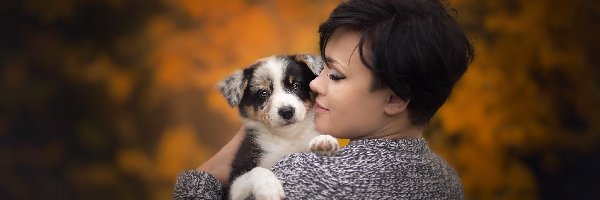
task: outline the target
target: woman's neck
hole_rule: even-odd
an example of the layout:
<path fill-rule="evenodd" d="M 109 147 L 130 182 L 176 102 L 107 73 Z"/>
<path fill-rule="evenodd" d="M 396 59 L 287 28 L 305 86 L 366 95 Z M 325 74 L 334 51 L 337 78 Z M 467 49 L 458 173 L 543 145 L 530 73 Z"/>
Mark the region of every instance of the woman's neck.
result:
<path fill-rule="evenodd" d="M 366 139 L 392 139 L 415 138 L 421 138 L 424 130 L 425 126 L 416 126 L 411 124 L 408 120 L 395 119 L 389 121 L 382 126 L 379 130 L 377 130 L 370 134 L 357 138 L 351 140 Z"/>

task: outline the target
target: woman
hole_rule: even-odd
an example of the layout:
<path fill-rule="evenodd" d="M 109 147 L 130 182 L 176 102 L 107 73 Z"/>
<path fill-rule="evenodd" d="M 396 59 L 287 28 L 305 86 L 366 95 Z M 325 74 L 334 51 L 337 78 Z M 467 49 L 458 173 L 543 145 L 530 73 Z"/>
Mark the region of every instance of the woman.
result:
<path fill-rule="evenodd" d="M 438 0 L 351 0 L 339 5 L 319 28 L 321 54 L 325 59 L 327 65 L 317 78 L 310 83 L 311 89 L 318 94 L 314 108 L 317 114 L 314 121 L 317 131 L 338 137 L 351 139 L 350 143 L 333 156 L 325 157 L 309 153 L 298 153 L 287 156 L 271 169 L 282 182 L 287 199 L 464 199 L 464 193 L 460 179 L 452 167 L 430 149 L 421 134 L 431 118 L 448 97 L 454 85 L 464 73 L 474 56 L 472 47 L 467 37 L 449 13 L 451 10 Z M 244 133 L 240 131 L 222 150 L 196 170 L 184 172 L 178 178 L 175 189 L 175 197 L 218 198 L 221 193 L 221 183 L 226 182 L 231 160 L 239 145 L 239 140 Z"/>

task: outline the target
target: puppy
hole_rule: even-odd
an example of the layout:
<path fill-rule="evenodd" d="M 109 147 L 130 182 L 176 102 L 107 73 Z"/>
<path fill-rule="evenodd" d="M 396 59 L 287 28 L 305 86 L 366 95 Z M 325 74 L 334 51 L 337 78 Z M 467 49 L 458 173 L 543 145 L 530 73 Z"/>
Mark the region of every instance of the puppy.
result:
<path fill-rule="evenodd" d="M 320 57 L 304 54 L 295 55 L 274 56 L 262 59 L 244 69 L 238 70 L 219 83 L 218 87 L 230 106 L 238 108 L 246 134 L 232 164 L 229 193 L 224 189 L 224 198 L 243 199 L 253 194 L 256 199 L 277 199 L 284 198 L 283 189 L 281 183 L 269 169 L 284 156 L 296 152 L 307 152 L 312 149 L 316 153 L 323 155 L 329 155 L 338 150 L 338 144 L 336 139 L 328 135 L 320 135 L 314 128 L 313 120 L 314 114 L 312 107 L 314 103 L 315 95 L 309 88 L 309 83 L 319 74 L 323 67 L 323 62 Z"/>

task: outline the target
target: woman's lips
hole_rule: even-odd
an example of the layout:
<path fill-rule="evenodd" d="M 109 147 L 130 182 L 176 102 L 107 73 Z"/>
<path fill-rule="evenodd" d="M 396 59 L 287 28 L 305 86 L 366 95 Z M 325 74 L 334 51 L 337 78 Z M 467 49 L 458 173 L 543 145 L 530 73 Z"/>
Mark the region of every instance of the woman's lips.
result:
<path fill-rule="evenodd" d="M 313 108 L 317 113 L 320 113 L 329 111 L 329 109 L 327 109 L 320 104 L 321 103 L 316 102 Z"/>

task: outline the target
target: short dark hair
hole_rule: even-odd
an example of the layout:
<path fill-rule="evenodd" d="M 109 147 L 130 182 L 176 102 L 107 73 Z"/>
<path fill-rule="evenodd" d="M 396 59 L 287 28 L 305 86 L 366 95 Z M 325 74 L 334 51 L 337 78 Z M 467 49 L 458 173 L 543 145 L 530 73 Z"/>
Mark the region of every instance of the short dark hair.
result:
<path fill-rule="evenodd" d="M 329 40 L 337 29 L 343 26 L 360 32 L 361 36 L 358 48 L 362 62 L 369 68 L 374 75 L 374 80 L 371 86 L 372 90 L 388 87 L 403 100 L 410 100 L 407 108 L 412 125 L 426 125 L 432 117 L 448 98 L 455 84 L 464 73 L 474 57 L 474 50 L 468 37 L 452 16 L 455 12 L 447 2 L 438 0 L 352 0 L 339 4 L 332 12 L 328 20 L 319 26 L 321 56 L 325 57 L 325 49 Z M 369 50 L 369 54 L 365 55 L 363 46 Z"/>

